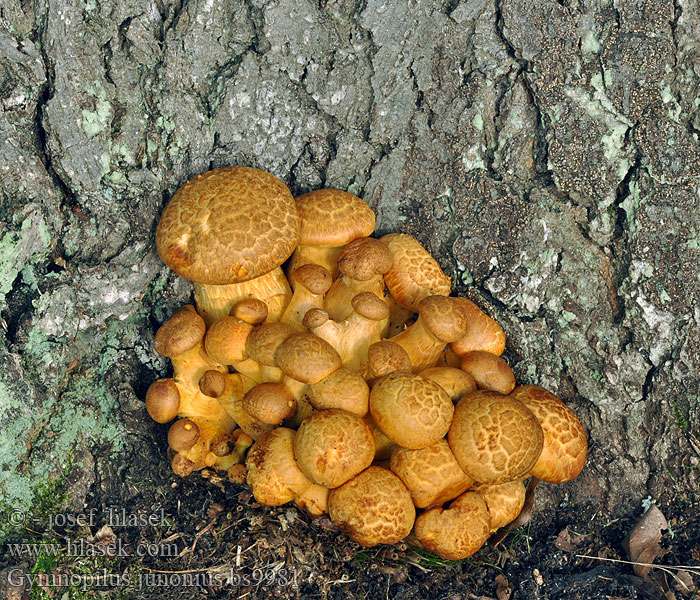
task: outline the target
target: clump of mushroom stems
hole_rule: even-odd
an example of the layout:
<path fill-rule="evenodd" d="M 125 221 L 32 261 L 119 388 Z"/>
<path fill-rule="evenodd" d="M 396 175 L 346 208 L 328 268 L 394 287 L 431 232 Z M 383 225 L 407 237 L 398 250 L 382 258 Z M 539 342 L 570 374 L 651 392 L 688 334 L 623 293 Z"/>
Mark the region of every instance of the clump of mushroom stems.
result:
<path fill-rule="evenodd" d="M 247 482 L 260 502 L 275 506 L 291 501 L 314 516 L 326 513 L 353 539 L 366 546 L 399 541 L 413 529 L 413 541 L 445 558 L 458 559 L 472 555 L 505 520 L 517 517 L 524 500 L 523 483 L 531 474 L 553 483 L 573 479 L 583 468 L 587 450 L 586 434 L 571 410 L 553 394 L 535 386 L 517 386 L 511 368 L 500 355 L 506 345 L 503 329 L 471 300 L 450 297 L 449 279 L 415 238 L 400 233 L 379 239 L 361 237 L 342 247 L 299 247 L 287 277 L 280 268 L 250 282 L 223 286 L 195 285 L 196 313 L 192 306 L 179 309 L 156 335 L 156 351 L 172 359 L 172 377 L 155 381 L 146 395 L 146 409 L 157 423 L 171 423 L 168 435 L 173 471 L 181 477 L 206 468 L 227 472 L 230 482 Z M 469 434 L 483 421 L 488 421 L 491 446 L 480 454 Z M 362 443 L 349 443 L 324 423 L 350 423 Z M 518 431 L 533 431 L 528 449 L 507 437 L 516 417 Z M 322 475 L 313 465 L 321 447 L 325 458 Z M 380 513 L 388 504 L 401 526 L 392 531 L 392 516 Z M 489 411 L 490 404 L 512 406 L 513 410 Z M 512 473 L 497 469 L 498 464 L 515 465 Z M 371 455 L 353 458 L 352 453 L 369 451 Z"/>

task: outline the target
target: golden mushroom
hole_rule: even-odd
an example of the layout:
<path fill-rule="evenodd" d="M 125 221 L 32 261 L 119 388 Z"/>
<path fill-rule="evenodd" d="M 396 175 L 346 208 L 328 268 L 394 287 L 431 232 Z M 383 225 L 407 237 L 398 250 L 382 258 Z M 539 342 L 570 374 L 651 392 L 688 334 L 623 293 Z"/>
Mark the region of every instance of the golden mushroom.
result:
<path fill-rule="evenodd" d="M 526 490 L 522 480 L 517 480 L 494 485 L 484 484 L 477 484 L 469 490 L 477 493 L 483 497 L 487 505 L 490 517 L 490 530 L 494 531 L 507 525 L 517 518 L 524 506 L 526 495 Z"/>

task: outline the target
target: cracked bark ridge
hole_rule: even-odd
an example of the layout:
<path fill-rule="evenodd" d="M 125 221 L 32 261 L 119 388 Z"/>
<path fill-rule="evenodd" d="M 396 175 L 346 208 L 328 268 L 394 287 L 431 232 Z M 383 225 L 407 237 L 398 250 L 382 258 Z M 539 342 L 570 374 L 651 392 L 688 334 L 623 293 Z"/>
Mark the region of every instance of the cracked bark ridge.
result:
<path fill-rule="evenodd" d="M 614 514 L 631 513 L 649 494 L 661 500 L 685 497 L 698 487 L 700 419 L 698 273 L 700 230 L 698 211 L 700 103 L 697 96 L 700 20 L 696 2 L 650 0 L 558 3 L 548 0 L 355 1 L 351 0 L 89 0 L 4 0 L 0 9 L 0 347 L 4 366 L 0 375 L 0 490 L 8 502 L 29 502 L 36 483 L 71 460 L 70 501 L 81 507 L 87 488 L 127 499 L 149 468 L 149 480 L 167 482 L 163 428 L 145 418 L 142 399 L 150 381 L 165 374 L 168 365 L 150 350 L 154 329 L 192 293 L 189 284 L 168 272 L 154 252 L 153 231 L 164 202 L 189 178 L 216 165 L 243 164 L 266 169 L 286 180 L 296 195 L 325 185 L 362 195 L 378 213 L 378 232 L 401 231 L 415 234 L 452 276 L 458 292 L 476 300 L 503 324 L 510 342 L 506 354 L 521 382 L 546 385 L 572 405 L 591 434 L 590 464 L 578 480 L 544 494 L 547 503 L 592 501 Z"/>

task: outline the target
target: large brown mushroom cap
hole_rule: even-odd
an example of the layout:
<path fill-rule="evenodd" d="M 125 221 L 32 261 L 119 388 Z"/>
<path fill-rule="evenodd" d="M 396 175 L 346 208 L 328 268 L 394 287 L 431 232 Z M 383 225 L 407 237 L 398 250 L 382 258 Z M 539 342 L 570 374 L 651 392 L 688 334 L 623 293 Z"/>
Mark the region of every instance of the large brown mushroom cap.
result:
<path fill-rule="evenodd" d="M 226 284 L 244 282 L 266 274 L 282 264 L 292 253 L 298 244 L 300 223 L 296 203 L 290 191 L 283 182 L 271 174 L 249 167 L 225 167 L 204 173 L 189 181 L 176 192 L 164 210 L 156 231 L 156 242 L 158 251 L 165 264 L 185 278 L 204 284 Z"/>
<path fill-rule="evenodd" d="M 418 517 L 415 524 L 415 533 L 417 538 L 424 547 L 443 558 L 450 560 L 459 560 L 469 557 L 479 550 L 488 538 L 490 530 L 489 524 L 490 520 L 488 510 L 484 499 L 478 494 L 471 492 L 466 492 L 451 503 L 447 509 L 436 507 L 428 510 Z"/>
<path fill-rule="evenodd" d="M 478 484 L 472 487 L 470 491 L 476 492 L 483 497 L 487 505 L 490 516 L 490 529 L 494 531 L 509 524 L 518 517 L 524 505 L 526 496 L 526 490 L 522 480 L 517 480 L 496 485 Z"/>
<path fill-rule="evenodd" d="M 296 403 L 295 399 L 287 387 L 280 383 L 274 382 L 263 382 L 250 389 L 243 398 L 243 408 L 255 419 L 266 424 L 278 425 L 293 415 L 296 409 Z"/>
<path fill-rule="evenodd" d="M 479 389 L 496 391 L 502 394 L 509 394 L 515 387 L 515 377 L 513 371 L 503 358 L 490 352 L 477 350 L 468 352 L 461 357 L 461 369 L 473 377 Z"/>
<path fill-rule="evenodd" d="M 330 488 L 338 487 L 359 473 L 370 465 L 375 455 L 374 439 L 370 429 L 360 416 L 341 410 L 332 409 L 316 412 L 301 423 L 296 435 L 294 445 L 295 456 L 300 469 L 314 483 Z"/>
<path fill-rule="evenodd" d="M 411 494 L 414 504 L 420 508 L 442 504 L 458 496 L 467 490 L 473 482 L 460 467 L 450 449 L 446 440 L 441 439 L 430 446 L 416 450 L 412 450 L 404 448 L 396 448 L 391 457 L 391 470 L 398 475 Z"/>
<path fill-rule="evenodd" d="M 485 313 L 471 300 L 459 297 L 459 301 L 463 306 L 468 316 L 468 326 L 464 336 L 451 344 L 452 350 L 460 357 L 468 352 L 478 350 L 487 351 L 500 356 L 505 349 L 506 341 L 505 334 L 499 323 Z"/>
<path fill-rule="evenodd" d="M 461 337 L 466 329 L 467 325 L 467 316 L 462 304 L 455 298 L 438 295 L 433 295 L 425 298 L 419 303 L 418 308 L 420 318 L 433 335 L 442 342 L 449 343 Z"/>
<path fill-rule="evenodd" d="M 205 322 L 197 313 L 194 307 L 189 304 L 178 309 L 156 332 L 154 345 L 156 350 L 160 355 L 172 358 L 178 356 L 191 349 L 201 342 L 206 330 Z"/>
<path fill-rule="evenodd" d="M 343 275 L 358 281 L 369 281 L 373 276 L 385 274 L 392 266 L 392 255 L 388 248 L 381 241 L 374 238 L 365 237 L 353 240 L 341 249 L 338 256 L 338 268 Z"/>
<path fill-rule="evenodd" d="M 516 388 L 510 395 L 523 403 L 535 416 L 539 422 L 544 433 L 544 444 L 541 454 L 531 471 L 532 476 L 553 483 L 561 483 L 575 478 L 583 469 L 587 456 L 587 437 L 584 429 L 574 412 L 556 396 L 542 387 L 529 385 L 523 385 Z"/>
<path fill-rule="evenodd" d="M 369 548 L 378 544 L 393 544 L 401 540 L 409 534 L 415 520 L 415 509 L 408 491 L 397 476 L 390 471 L 379 467 L 371 466 L 344 484 L 330 492 L 328 504 L 329 514 L 333 522 L 353 540 Z"/>
<path fill-rule="evenodd" d="M 204 344 L 207 355 L 213 360 L 224 365 L 228 365 L 245 360 L 248 356 L 246 349 L 247 338 L 253 329 L 252 325 L 244 321 L 239 320 L 234 317 L 224 317 L 213 324 L 206 333 Z"/>
<path fill-rule="evenodd" d="M 297 197 L 296 201 L 301 224 L 299 244 L 314 246 L 342 246 L 357 238 L 372 235 L 375 225 L 375 216 L 373 211 L 363 200 L 352 194 L 344 191 L 332 189 L 320 189 Z"/>
<path fill-rule="evenodd" d="M 435 383 L 419 376 L 403 372 L 396 372 L 386 376 L 375 384 L 370 393 L 370 412 L 378 427 L 395 443 L 405 448 L 416 449 L 428 446 L 443 437 L 448 430 L 453 417 L 454 407 L 450 398 L 444 390 Z"/>
<path fill-rule="evenodd" d="M 393 372 L 402 371 L 410 371 L 412 366 L 409 355 L 403 347 L 396 343 L 388 340 L 382 340 L 369 346 L 368 352 L 367 373 L 369 379 L 379 378 Z"/>
<path fill-rule="evenodd" d="M 425 298 L 432 295 L 450 296 L 451 290 L 451 280 L 442 270 L 437 262 L 414 237 L 407 234 L 394 233 L 383 236 L 380 240 L 387 245 L 393 256 L 393 266 L 383 275 L 386 285 L 394 299 L 400 304 L 414 312 L 418 312 L 418 304 Z"/>
<path fill-rule="evenodd" d="M 478 390 L 463 397 L 457 404 L 448 435 L 449 445 L 461 467 L 471 478 L 480 483 L 498 484 L 517 479 L 524 479 L 533 467 L 542 450 L 543 440 L 542 429 L 534 415 L 518 400 L 492 391 Z"/>
<path fill-rule="evenodd" d="M 246 351 L 251 358 L 263 365 L 270 366 L 276 366 L 276 352 L 280 345 L 289 337 L 297 331 L 288 324 L 280 322 L 271 322 L 262 325 L 251 332 L 246 341 Z"/>
<path fill-rule="evenodd" d="M 287 376 L 304 383 L 311 384 L 316 383 L 342 366 L 342 361 L 336 350 L 326 341 L 310 333 L 297 333 L 288 337 L 278 348 L 276 354 L 277 365 Z"/>

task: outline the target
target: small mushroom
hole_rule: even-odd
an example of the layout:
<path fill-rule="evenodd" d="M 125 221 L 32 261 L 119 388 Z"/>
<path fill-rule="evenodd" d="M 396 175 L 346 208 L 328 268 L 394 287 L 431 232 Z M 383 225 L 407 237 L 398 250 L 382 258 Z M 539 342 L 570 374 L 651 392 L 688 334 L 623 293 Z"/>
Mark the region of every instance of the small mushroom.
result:
<path fill-rule="evenodd" d="M 329 515 L 334 523 L 353 540 L 367 547 L 383 544 L 394 544 L 406 537 L 410 532 L 415 520 L 415 509 L 408 491 L 397 476 L 389 470 L 374 466 L 370 466 L 359 474 L 339 487 L 331 490 L 328 502 Z"/>
<path fill-rule="evenodd" d="M 464 396 L 456 405 L 453 419 L 449 429 L 448 438 L 450 447 L 462 469 L 477 483 L 498 484 L 526 477 L 539 457 L 543 444 L 542 429 L 534 415 L 518 400 L 493 391 L 478 390 Z"/>
<path fill-rule="evenodd" d="M 290 336 L 295 333 L 295 329 L 285 323 L 280 322 L 264 323 L 252 331 L 246 342 L 246 350 L 249 356 L 250 368 L 249 377 L 255 370 L 255 380 L 259 382 L 270 381 L 281 381 L 283 375 L 281 370 L 277 367 L 275 355 L 279 346 Z"/>
<path fill-rule="evenodd" d="M 363 417 L 368 411 L 370 390 L 366 382 L 360 373 L 341 367 L 317 383 L 309 385 L 307 392 L 309 400 L 313 407 L 318 410 L 325 410 L 335 408 L 345 410 Z"/>
<path fill-rule="evenodd" d="M 264 322 L 268 316 L 268 308 L 266 303 L 255 298 L 246 298 L 235 303 L 230 311 L 230 316 L 253 325 L 258 325 Z"/>
<path fill-rule="evenodd" d="M 544 433 L 544 442 L 542 452 L 530 473 L 535 477 L 551 483 L 562 483 L 577 477 L 586 463 L 588 445 L 585 430 L 573 411 L 556 396 L 542 387 L 529 385 L 518 386 L 511 394 L 512 397 L 522 402 L 536 417 Z"/>
<path fill-rule="evenodd" d="M 453 501 L 447 508 L 435 507 L 426 511 L 416 519 L 415 528 L 415 534 L 419 542 L 427 549 L 445 559 L 452 560 L 461 560 L 467 558 L 475 553 L 481 548 L 488 538 L 490 529 L 490 519 L 486 503 L 480 495 L 472 492 L 466 492 Z"/>
<path fill-rule="evenodd" d="M 412 368 L 410 357 L 404 348 L 400 345 L 388 340 L 384 340 L 371 344 L 368 350 L 368 356 L 366 372 L 365 376 L 368 382 L 372 385 L 380 378 L 391 373 L 402 371 L 410 372 Z"/>
<path fill-rule="evenodd" d="M 484 312 L 471 300 L 464 298 L 459 298 L 468 316 L 468 326 L 466 332 L 462 338 L 450 344 L 451 349 L 460 357 L 470 351 L 486 351 L 499 356 L 504 352 L 506 341 L 505 334 L 501 326 Z"/>
<path fill-rule="evenodd" d="M 305 330 L 302 322 L 305 314 L 313 308 L 322 309 L 324 304 L 324 296 L 332 284 L 331 274 L 323 267 L 311 263 L 300 267 L 290 274 L 290 279 L 294 284 L 294 293 L 290 302 L 280 320 L 299 331 Z"/>
<path fill-rule="evenodd" d="M 195 282 L 195 297 L 199 312 L 208 324 L 228 315 L 231 308 L 238 300 L 250 297 L 258 298 L 268 304 L 270 320 L 279 320 L 291 297 L 291 290 L 280 266 L 292 253 L 298 244 L 300 223 L 296 202 L 285 184 L 275 176 L 258 169 L 237 166 L 215 169 L 199 175 L 178 189 L 164 209 L 156 230 L 156 243 L 158 251 L 165 264 L 182 276 Z"/>
<path fill-rule="evenodd" d="M 526 494 L 525 486 L 521 480 L 517 480 L 495 485 L 480 484 L 474 486 L 469 490 L 477 493 L 483 497 L 487 505 L 490 517 L 490 529 L 492 532 L 507 525 L 517 518 L 524 506 Z"/>
<path fill-rule="evenodd" d="M 477 385 L 473 377 L 463 370 L 445 366 L 440 367 L 431 367 L 420 372 L 420 376 L 424 378 L 435 382 L 446 391 L 454 403 L 455 403 L 464 395 L 477 389 Z"/>
<path fill-rule="evenodd" d="M 197 441 L 200 435 L 199 428 L 195 422 L 187 418 L 183 418 L 172 424 L 168 432 L 168 444 L 175 452 L 186 452 L 192 448 Z"/>
<path fill-rule="evenodd" d="M 213 360 L 224 365 L 232 365 L 243 361 L 248 358 L 246 347 L 246 341 L 253 328 L 251 324 L 233 317 L 227 316 L 216 321 L 209 327 L 204 341 L 204 345 L 207 355 Z"/>
<path fill-rule="evenodd" d="M 294 452 L 299 468 L 314 483 L 329 488 L 338 487 L 365 469 L 372 463 L 375 454 L 374 441 L 371 430 L 359 415 L 337 409 L 317 411 L 301 423 L 294 440 Z"/>
<path fill-rule="evenodd" d="M 283 384 L 276 382 L 265 382 L 257 385 L 247 392 L 243 398 L 243 407 L 252 417 L 266 424 L 279 425 L 284 420 L 292 416 L 296 409 L 296 402 L 290 391 Z"/>
<path fill-rule="evenodd" d="M 226 386 L 226 376 L 223 372 L 216 370 L 206 370 L 199 381 L 199 390 L 205 395 L 214 398 L 218 398 L 224 393 Z"/>
<path fill-rule="evenodd" d="M 461 359 L 461 369 L 473 377 L 479 389 L 490 390 L 499 392 L 503 394 L 509 394 L 515 388 L 515 377 L 512 370 L 503 358 L 492 353 L 484 351 L 471 351 L 463 355 Z"/>
<path fill-rule="evenodd" d="M 404 448 L 417 449 L 429 446 L 444 436 L 448 430 L 453 417 L 454 407 L 447 393 L 435 383 L 419 376 L 403 372 L 397 372 L 388 375 L 377 382 L 372 389 L 370 395 L 370 412 L 378 427 L 393 441 Z"/>
<path fill-rule="evenodd" d="M 175 382 L 171 379 L 160 379 L 153 383 L 149 388 L 146 394 L 146 409 L 153 420 L 159 423 L 166 423 L 173 420 L 178 415 L 180 404 L 180 395 Z"/>

